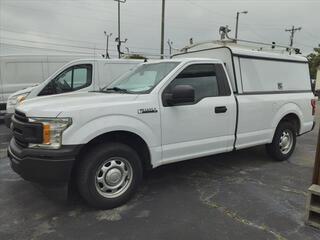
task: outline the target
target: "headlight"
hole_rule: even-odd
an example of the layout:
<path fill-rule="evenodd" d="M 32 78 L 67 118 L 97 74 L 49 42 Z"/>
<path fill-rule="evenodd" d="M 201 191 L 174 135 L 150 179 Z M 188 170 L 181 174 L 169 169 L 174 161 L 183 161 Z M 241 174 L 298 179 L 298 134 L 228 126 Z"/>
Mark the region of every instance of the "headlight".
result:
<path fill-rule="evenodd" d="M 71 124 L 73 119 L 69 118 L 30 118 L 29 121 L 31 122 L 35 122 L 42 123 L 43 127 L 43 143 L 41 144 L 29 144 L 30 149 L 31 148 L 39 148 L 56 149 L 60 148 L 62 143 L 62 137 L 63 131 L 67 129 Z"/>
<path fill-rule="evenodd" d="M 7 108 L 15 108 L 15 106 L 25 100 L 26 98 L 30 93 L 31 92 L 26 92 L 28 93 L 18 94 L 20 95 L 15 95 L 9 98 L 7 102 Z"/>

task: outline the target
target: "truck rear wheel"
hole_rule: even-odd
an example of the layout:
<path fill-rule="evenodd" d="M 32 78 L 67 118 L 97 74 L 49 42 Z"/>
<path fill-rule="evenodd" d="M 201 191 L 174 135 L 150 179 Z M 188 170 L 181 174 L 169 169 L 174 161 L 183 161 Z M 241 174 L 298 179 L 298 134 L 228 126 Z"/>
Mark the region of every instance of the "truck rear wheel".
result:
<path fill-rule="evenodd" d="M 77 170 L 77 183 L 80 194 L 91 206 L 101 209 L 110 209 L 121 205 L 128 201 L 135 192 L 142 178 L 143 171 L 140 159 L 137 153 L 130 147 L 121 143 L 108 143 L 106 144 L 101 144 L 94 148 L 84 156 Z"/>
<path fill-rule="evenodd" d="M 296 130 L 295 125 L 289 122 L 283 122 L 278 125 L 278 126 L 274 135 L 272 143 L 266 145 L 266 149 L 269 155 L 278 161 L 283 161 L 288 159 L 292 154 L 295 148 L 296 142 Z"/>

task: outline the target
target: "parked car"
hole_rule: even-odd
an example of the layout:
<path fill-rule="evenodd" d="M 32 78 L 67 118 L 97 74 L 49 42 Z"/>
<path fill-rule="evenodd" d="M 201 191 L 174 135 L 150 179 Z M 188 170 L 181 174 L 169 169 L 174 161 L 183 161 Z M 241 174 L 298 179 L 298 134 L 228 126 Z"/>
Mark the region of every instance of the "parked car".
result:
<path fill-rule="evenodd" d="M 89 59 L 80 59 L 72 61 L 68 63 L 59 69 L 51 76 L 46 80 L 39 84 L 16 92 L 9 96 L 7 103 L 7 108 L 4 120 L 7 127 L 10 127 L 11 123 L 11 118 L 14 112 L 15 106 L 24 100 L 42 96 L 80 91 L 88 91 L 97 90 L 111 82 L 134 66 L 142 62 L 142 60 L 117 60 L 95 59 L 91 58 Z"/>
<path fill-rule="evenodd" d="M 3 115 L 6 111 L 6 103 L 9 96 L 19 90 L 26 88 L 32 87 L 40 83 L 46 79 L 66 63 L 76 59 L 89 57 L 84 55 L 10 55 L 6 56 L 0 56 L 0 114 Z"/>
<path fill-rule="evenodd" d="M 282 161 L 288 159 L 293 152 L 296 144 L 296 137 L 312 130 L 314 126 L 315 100 L 311 88 L 307 59 L 300 56 L 273 54 L 265 52 L 220 46 L 213 49 L 204 49 L 179 55 L 173 59 L 143 64 L 119 78 L 107 87 L 99 91 L 56 96 L 28 100 L 17 107 L 13 120 L 13 138 L 8 149 L 11 167 L 26 180 L 64 186 L 72 180 L 76 182 L 81 196 L 92 206 L 103 209 L 116 207 L 126 202 L 135 192 L 146 170 L 170 163 L 266 144 L 267 151 L 275 160 Z"/>

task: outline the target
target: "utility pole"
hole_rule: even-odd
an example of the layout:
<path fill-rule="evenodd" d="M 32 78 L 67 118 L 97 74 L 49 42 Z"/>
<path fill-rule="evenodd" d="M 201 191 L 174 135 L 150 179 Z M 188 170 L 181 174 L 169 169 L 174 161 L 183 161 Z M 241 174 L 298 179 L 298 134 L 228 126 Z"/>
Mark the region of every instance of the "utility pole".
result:
<path fill-rule="evenodd" d="M 164 26 L 165 10 L 165 0 L 162 0 L 162 10 L 161 25 L 161 44 L 160 49 L 161 59 L 165 58 L 163 57 L 164 55 Z"/>
<path fill-rule="evenodd" d="M 106 49 L 105 58 L 108 59 L 110 58 L 108 51 L 109 43 L 109 37 L 113 36 L 112 35 L 112 33 L 108 34 L 107 33 L 105 30 L 104 33 L 107 39 L 106 42 Z"/>
<path fill-rule="evenodd" d="M 242 14 L 246 14 L 249 12 L 247 11 L 243 11 L 241 12 L 237 12 L 236 17 L 236 23 L 235 36 L 236 42 L 238 37 L 238 33 L 239 19 L 239 15 Z"/>
<path fill-rule="evenodd" d="M 294 47 L 293 46 L 294 35 L 296 31 L 299 31 L 303 28 L 301 27 L 295 28 L 293 25 L 291 29 L 285 29 L 286 32 L 290 32 L 290 47 Z"/>
<path fill-rule="evenodd" d="M 121 56 L 121 43 L 123 43 L 123 41 L 121 41 L 120 28 L 120 5 L 121 3 L 125 3 L 127 1 L 125 0 L 113 0 L 117 2 L 118 2 L 118 37 L 116 38 L 116 42 L 118 42 L 117 46 L 118 52 L 118 57 L 120 60 Z"/>

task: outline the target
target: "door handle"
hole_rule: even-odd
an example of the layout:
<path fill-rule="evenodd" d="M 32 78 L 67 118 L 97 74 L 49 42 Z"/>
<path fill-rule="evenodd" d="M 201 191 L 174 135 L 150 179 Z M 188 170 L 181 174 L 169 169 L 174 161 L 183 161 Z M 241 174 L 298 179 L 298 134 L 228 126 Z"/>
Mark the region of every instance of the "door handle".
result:
<path fill-rule="evenodd" d="M 225 113 L 227 111 L 227 107 L 225 106 L 217 106 L 219 107 L 215 107 L 215 113 Z"/>

